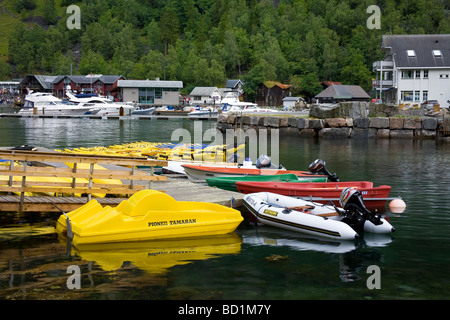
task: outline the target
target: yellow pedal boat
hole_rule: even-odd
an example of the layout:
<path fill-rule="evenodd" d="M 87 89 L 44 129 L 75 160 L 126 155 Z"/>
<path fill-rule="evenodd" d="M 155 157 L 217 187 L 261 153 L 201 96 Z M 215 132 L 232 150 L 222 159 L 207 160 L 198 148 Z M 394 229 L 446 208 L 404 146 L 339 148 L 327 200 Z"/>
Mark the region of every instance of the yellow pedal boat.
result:
<path fill-rule="evenodd" d="M 192 237 L 225 234 L 233 232 L 243 219 L 240 212 L 231 208 L 216 204 L 201 202 L 177 201 L 167 194 L 154 190 L 141 190 L 128 199 L 123 201 L 115 208 L 108 206 L 103 207 L 94 199 L 83 206 L 66 214 L 61 215 L 57 222 L 56 231 L 60 233 L 67 233 L 68 238 L 72 238 L 74 246 L 87 244 L 104 243 L 113 243 L 131 241 L 142 241 Z"/>

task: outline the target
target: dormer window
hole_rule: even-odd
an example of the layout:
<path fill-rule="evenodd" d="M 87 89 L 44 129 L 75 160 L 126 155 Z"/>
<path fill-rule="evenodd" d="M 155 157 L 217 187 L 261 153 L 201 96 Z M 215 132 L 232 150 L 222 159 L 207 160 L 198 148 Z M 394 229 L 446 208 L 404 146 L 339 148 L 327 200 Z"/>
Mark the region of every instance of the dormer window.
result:
<path fill-rule="evenodd" d="M 416 55 L 414 50 L 407 50 L 407 53 L 408 57 L 415 57 Z"/>
<path fill-rule="evenodd" d="M 441 50 L 434 50 L 432 51 L 435 58 L 436 57 L 441 57 L 442 55 L 442 54 Z"/>

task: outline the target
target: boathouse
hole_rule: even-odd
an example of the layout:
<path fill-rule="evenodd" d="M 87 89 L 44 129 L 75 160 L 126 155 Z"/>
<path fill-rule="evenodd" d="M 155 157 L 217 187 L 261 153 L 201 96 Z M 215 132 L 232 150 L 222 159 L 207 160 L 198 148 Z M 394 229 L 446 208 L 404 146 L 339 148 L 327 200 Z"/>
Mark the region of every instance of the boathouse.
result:
<path fill-rule="evenodd" d="M 178 106 L 180 103 L 180 91 L 183 87 L 183 81 L 172 81 L 160 80 L 158 78 L 154 80 L 119 80 L 113 90 L 117 92 L 122 98 L 122 102 L 136 102 L 142 105 L 159 106 Z"/>
<path fill-rule="evenodd" d="M 265 81 L 259 85 L 257 93 L 256 103 L 261 106 L 276 107 L 283 105 L 283 98 L 290 96 L 290 91 L 291 85 L 285 84 L 280 83 L 275 81 Z"/>
<path fill-rule="evenodd" d="M 118 81 L 126 78 L 120 75 L 103 75 L 91 74 L 89 75 L 60 75 L 55 78 L 52 82 L 54 92 L 57 97 L 64 98 L 65 96 L 65 92 L 69 85 L 71 91 L 81 93 L 94 93 L 102 96 L 106 96 L 112 99 L 117 98 L 115 94 L 113 94 L 113 90 L 117 84 Z"/>
<path fill-rule="evenodd" d="M 17 87 L 21 95 L 26 95 L 28 90 L 32 90 L 35 92 L 53 92 L 53 86 L 52 82 L 58 77 L 56 76 L 40 75 L 26 75 L 21 80 Z"/>
<path fill-rule="evenodd" d="M 337 103 L 347 101 L 369 101 L 370 97 L 360 86 L 354 85 L 331 85 L 314 97 L 318 103 Z"/>

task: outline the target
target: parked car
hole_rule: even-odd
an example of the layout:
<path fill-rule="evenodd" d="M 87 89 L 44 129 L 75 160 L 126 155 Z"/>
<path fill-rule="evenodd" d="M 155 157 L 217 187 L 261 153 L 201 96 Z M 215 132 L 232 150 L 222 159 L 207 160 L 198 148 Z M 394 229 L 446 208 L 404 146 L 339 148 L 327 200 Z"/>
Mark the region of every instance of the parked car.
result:
<path fill-rule="evenodd" d="M 439 105 L 439 102 L 436 100 L 428 100 L 424 102 L 423 102 L 421 106 L 427 110 L 433 110 L 433 109 L 435 105 Z"/>

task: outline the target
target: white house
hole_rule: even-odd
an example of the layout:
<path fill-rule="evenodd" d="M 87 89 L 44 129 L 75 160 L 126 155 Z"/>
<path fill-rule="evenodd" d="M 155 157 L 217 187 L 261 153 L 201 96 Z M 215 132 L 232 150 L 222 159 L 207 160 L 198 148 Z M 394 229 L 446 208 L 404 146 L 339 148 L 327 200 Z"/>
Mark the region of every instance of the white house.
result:
<path fill-rule="evenodd" d="M 397 104 L 404 103 L 415 104 L 419 105 L 428 100 L 436 100 L 445 107 L 450 99 L 450 34 L 434 34 L 432 35 L 383 35 L 381 49 L 385 51 L 385 59 L 381 61 L 377 61 L 373 63 L 373 70 L 376 74 L 376 79 L 373 84 L 376 94 L 376 98 L 384 102 L 392 102 Z"/>
<path fill-rule="evenodd" d="M 211 104 L 220 103 L 222 96 L 221 92 L 220 91 L 217 87 L 195 87 L 190 94 L 190 103 L 193 104 Z"/>

